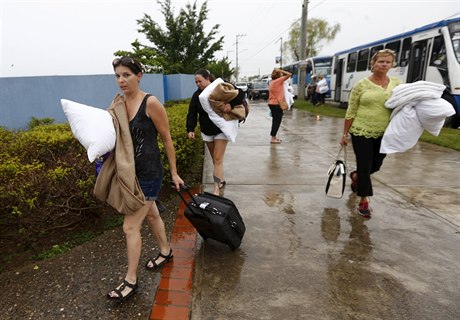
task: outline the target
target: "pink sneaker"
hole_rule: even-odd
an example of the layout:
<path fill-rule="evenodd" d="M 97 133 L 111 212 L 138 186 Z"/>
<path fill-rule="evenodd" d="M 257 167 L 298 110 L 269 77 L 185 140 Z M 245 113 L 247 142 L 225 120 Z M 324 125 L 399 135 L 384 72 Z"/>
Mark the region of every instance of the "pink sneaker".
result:
<path fill-rule="evenodd" d="M 372 210 L 368 202 L 361 202 L 359 205 L 358 209 L 358 213 L 362 216 L 366 218 L 370 218 Z"/>

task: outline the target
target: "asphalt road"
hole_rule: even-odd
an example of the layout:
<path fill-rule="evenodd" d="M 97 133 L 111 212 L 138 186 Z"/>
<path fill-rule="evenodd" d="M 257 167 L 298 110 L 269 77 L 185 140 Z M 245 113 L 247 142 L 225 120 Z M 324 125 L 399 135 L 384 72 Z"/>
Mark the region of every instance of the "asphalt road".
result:
<path fill-rule="evenodd" d="M 368 220 L 356 214 L 358 198 L 351 191 L 348 183 L 344 197 L 340 200 L 325 197 L 326 172 L 336 156 L 342 131 L 343 120 L 324 117 L 296 110 L 286 111 L 280 131 L 281 145 L 269 145 L 271 120 L 265 101 L 252 102 L 252 110 L 246 123 L 241 126 L 236 143 L 229 145 L 225 157 L 225 178 L 227 182 L 224 195 L 236 203 L 246 224 L 247 230 L 241 247 L 234 252 L 210 239 L 203 243 L 198 253 L 200 263 L 195 277 L 192 319 L 446 319 L 458 319 L 460 314 L 460 181 L 459 176 L 460 152 L 419 142 L 415 147 L 404 153 L 388 155 L 380 172 L 374 175 L 374 197 L 370 200 L 374 215 Z M 212 169 L 209 154 L 205 161 L 204 180 L 205 188 L 210 189 L 212 184 Z M 354 156 L 351 146 L 348 151 L 348 170 L 354 169 Z"/>

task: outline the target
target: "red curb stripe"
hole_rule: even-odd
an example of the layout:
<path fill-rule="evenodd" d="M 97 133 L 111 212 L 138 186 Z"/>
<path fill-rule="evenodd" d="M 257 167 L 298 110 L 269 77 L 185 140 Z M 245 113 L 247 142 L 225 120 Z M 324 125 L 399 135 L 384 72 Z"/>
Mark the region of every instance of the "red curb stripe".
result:
<path fill-rule="evenodd" d="M 193 277 L 195 262 L 195 250 L 197 235 L 196 230 L 184 216 L 185 204 L 181 201 L 177 214 L 171 237 L 171 246 L 173 250 L 174 256 L 173 260 L 165 265 L 161 272 L 161 280 L 156 292 L 149 320 L 167 320 L 171 319 L 176 320 L 190 320 L 191 311 L 193 284 Z M 199 192 L 199 186 L 190 191 L 194 193 Z M 190 201 L 189 196 L 185 194 L 185 200 Z"/>

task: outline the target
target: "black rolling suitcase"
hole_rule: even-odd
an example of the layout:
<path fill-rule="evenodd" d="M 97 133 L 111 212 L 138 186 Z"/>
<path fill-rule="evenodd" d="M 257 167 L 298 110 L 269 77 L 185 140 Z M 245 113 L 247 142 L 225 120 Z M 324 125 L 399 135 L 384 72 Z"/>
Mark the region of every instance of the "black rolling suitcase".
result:
<path fill-rule="evenodd" d="M 228 245 L 233 250 L 237 249 L 240 245 L 245 232 L 245 226 L 240 214 L 234 203 L 229 199 L 205 192 L 193 196 L 187 187 L 182 186 L 182 190 L 187 192 L 192 200 L 186 202 L 181 192 L 178 193 L 186 205 L 184 215 L 197 230 L 204 240 L 210 238 Z"/>

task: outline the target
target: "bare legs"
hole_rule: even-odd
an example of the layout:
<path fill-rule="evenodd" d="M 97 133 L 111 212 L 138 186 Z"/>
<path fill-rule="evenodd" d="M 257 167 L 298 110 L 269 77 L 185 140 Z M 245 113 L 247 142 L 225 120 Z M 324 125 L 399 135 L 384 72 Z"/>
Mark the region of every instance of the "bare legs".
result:
<path fill-rule="evenodd" d="M 137 271 L 141 254 L 142 243 L 141 232 L 142 223 L 146 217 L 150 228 L 155 237 L 160 249 L 161 253 L 165 255 L 169 254 L 170 250 L 170 246 L 168 242 L 163 221 L 160 216 L 158 210 L 154 201 L 147 201 L 145 206 L 136 212 L 125 216 L 123 226 L 123 230 L 125 234 L 126 240 L 128 264 L 128 269 L 125 278 L 126 281 L 132 284 L 137 284 Z M 129 287 L 126 287 L 120 292 L 123 297 L 129 294 L 133 289 Z M 117 292 L 111 291 L 108 296 L 114 297 L 118 296 Z M 161 263 L 164 258 L 160 257 L 156 260 L 157 264 Z"/>
<path fill-rule="evenodd" d="M 166 235 L 164 223 L 160 215 L 156 205 L 153 201 L 147 214 L 147 219 L 150 229 L 154 236 L 156 240 L 162 254 L 166 256 L 170 253 L 170 246 Z M 155 261 L 157 265 L 163 262 L 164 258 L 159 256 Z M 146 267 L 153 267 L 153 265 L 150 261 Z"/>
<path fill-rule="evenodd" d="M 141 253 L 142 240 L 141 237 L 141 230 L 142 224 L 147 214 L 150 205 L 146 205 L 136 212 L 125 216 L 123 225 L 123 229 L 126 239 L 128 263 L 128 269 L 125 278 L 126 281 L 132 284 L 137 283 L 137 270 Z M 127 296 L 133 289 L 129 287 L 125 287 L 121 292 L 121 298 Z M 120 296 L 114 291 L 109 292 L 110 297 L 118 298 Z M 118 288 L 122 286 L 121 284 Z"/>
<path fill-rule="evenodd" d="M 211 142 L 205 142 L 211 155 L 213 162 L 214 189 L 213 192 L 214 194 L 219 195 L 220 188 L 221 182 L 225 181 L 224 176 L 224 167 L 223 163 L 225 151 L 228 143 L 228 140 L 217 139 Z"/>

